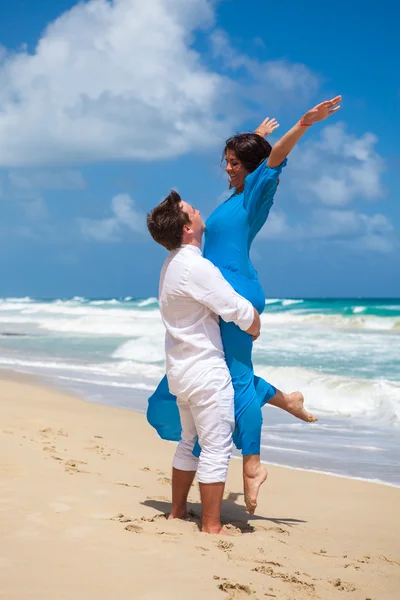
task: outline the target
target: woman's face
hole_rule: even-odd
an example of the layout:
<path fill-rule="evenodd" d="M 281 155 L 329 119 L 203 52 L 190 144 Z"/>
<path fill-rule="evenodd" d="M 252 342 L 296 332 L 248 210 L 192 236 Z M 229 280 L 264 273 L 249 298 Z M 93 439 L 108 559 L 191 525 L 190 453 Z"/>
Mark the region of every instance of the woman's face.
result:
<path fill-rule="evenodd" d="M 226 152 L 225 157 L 226 165 L 225 170 L 229 177 L 230 187 L 236 188 L 236 191 L 240 193 L 244 188 L 244 182 L 247 175 L 249 174 L 241 162 L 233 151 L 228 149 Z"/>

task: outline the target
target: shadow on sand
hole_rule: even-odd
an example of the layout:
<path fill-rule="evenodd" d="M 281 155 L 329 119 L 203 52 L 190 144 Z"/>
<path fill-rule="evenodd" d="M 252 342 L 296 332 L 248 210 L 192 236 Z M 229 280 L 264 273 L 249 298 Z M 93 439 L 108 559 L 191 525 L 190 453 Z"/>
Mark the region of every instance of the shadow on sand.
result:
<path fill-rule="evenodd" d="M 277 526 L 281 526 L 292 527 L 298 524 L 308 522 L 300 519 L 285 517 L 268 517 L 260 515 L 249 515 L 244 505 L 236 503 L 242 494 L 229 492 L 227 496 L 222 502 L 221 521 L 223 525 L 230 525 L 238 529 L 243 533 L 251 533 L 255 531 L 255 527 L 251 523 L 257 521 L 267 521 L 272 523 Z M 164 514 L 167 519 L 171 507 L 170 503 L 154 499 L 148 498 L 141 504 L 152 508 Z M 201 503 L 189 503 L 188 520 L 193 522 L 200 526 L 201 520 Z"/>

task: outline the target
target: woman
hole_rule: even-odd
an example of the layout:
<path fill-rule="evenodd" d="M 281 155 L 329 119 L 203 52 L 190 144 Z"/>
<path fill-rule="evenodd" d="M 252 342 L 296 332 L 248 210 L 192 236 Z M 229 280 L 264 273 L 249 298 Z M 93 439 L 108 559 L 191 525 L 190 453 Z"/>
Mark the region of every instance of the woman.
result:
<path fill-rule="evenodd" d="M 250 247 L 255 237 L 267 220 L 282 170 L 286 164 L 286 157 L 311 125 L 327 118 L 338 110 L 341 97 L 339 96 L 329 101 L 323 102 L 304 114 L 300 121 L 272 148 L 263 137 L 277 127 L 276 121 L 265 120 L 254 134 L 241 134 L 229 139 L 226 143 L 224 154 L 231 187 L 235 189 L 231 197 L 217 208 L 207 220 L 204 251 L 204 256 L 216 265 L 235 290 L 251 302 L 260 314 L 264 311 L 265 297 L 249 257 Z M 262 418 L 262 406 L 267 403 L 280 407 L 301 419 L 310 422 L 316 421 L 315 417 L 304 410 L 302 394 L 284 394 L 262 379 L 254 376 L 252 361 L 252 338 L 232 323 L 226 323 L 221 320 L 220 326 L 226 361 L 230 371 L 235 392 L 235 416 L 236 426 L 234 434 L 235 445 L 242 450 L 245 501 L 248 510 L 252 515 L 256 507 L 259 488 L 268 475 L 260 460 L 260 453 Z M 176 398 L 169 393 L 166 376 L 149 400 L 148 419 L 162 438 L 179 441 L 181 430 Z"/>

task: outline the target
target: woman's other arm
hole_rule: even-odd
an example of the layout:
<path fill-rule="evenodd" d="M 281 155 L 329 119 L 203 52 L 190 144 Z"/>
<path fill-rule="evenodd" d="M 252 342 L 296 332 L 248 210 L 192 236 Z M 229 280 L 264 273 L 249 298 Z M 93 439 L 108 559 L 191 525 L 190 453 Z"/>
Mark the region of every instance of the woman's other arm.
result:
<path fill-rule="evenodd" d="M 304 134 L 312 124 L 323 120 L 330 116 L 339 110 L 340 106 L 341 96 L 338 96 L 328 101 L 322 102 L 304 114 L 302 118 L 273 146 L 271 153 L 267 161 L 267 165 L 272 168 L 281 164 Z"/>
<path fill-rule="evenodd" d="M 279 127 L 279 123 L 277 122 L 275 118 L 270 119 L 268 116 L 255 130 L 254 133 L 262 137 L 266 137 L 272 133 Z"/>

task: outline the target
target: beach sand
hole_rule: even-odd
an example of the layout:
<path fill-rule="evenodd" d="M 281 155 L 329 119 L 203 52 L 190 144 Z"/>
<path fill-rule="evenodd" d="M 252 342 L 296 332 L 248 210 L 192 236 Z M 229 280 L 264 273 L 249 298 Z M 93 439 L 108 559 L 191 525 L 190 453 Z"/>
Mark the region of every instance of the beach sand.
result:
<path fill-rule="evenodd" d="M 191 521 L 167 521 L 164 516 L 170 508 L 170 469 L 175 446 L 157 438 L 142 414 L 90 403 L 42 386 L 33 378 L 2 372 L 0 387 L 0 598 L 23 600 L 103 600 L 164 600 L 203 599 L 212 600 L 276 598 L 282 600 L 323 599 L 388 600 L 400 598 L 400 488 L 277 467 L 268 467 L 269 477 L 262 490 L 256 516 L 251 517 L 244 511 L 240 461 L 232 459 L 222 515 L 231 537 L 204 535 L 198 529 L 200 509 L 198 488 L 194 485 L 190 495 Z"/>

